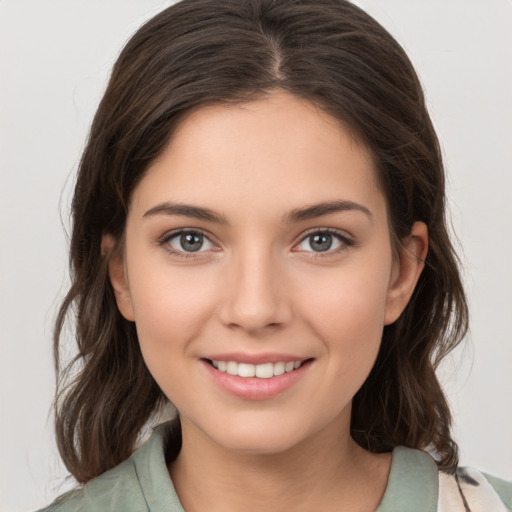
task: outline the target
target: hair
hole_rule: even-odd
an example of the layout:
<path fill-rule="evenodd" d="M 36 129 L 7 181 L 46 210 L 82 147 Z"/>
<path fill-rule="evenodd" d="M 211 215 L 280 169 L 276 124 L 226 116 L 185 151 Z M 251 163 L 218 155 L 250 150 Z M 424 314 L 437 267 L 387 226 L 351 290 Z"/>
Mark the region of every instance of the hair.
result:
<path fill-rule="evenodd" d="M 144 24 L 126 44 L 113 68 L 105 94 L 99 104 L 79 166 L 72 206 L 72 233 L 70 243 L 71 286 L 59 310 L 55 328 L 54 351 L 57 379 L 55 406 L 57 443 L 64 463 L 78 482 L 83 483 L 120 463 L 132 453 L 141 430 L 167 400 L 146 367 L 139 346 L 135 325 L 119 313 L 108 275 L 108 255 L 101 255 L 101 235 L 108 233 L 122 243 L 130 197 L 151 162 L 160 155 L 185 113 L 209 104 L 238 104 L 264 97 L 269 91 L 281 89 L 313 103 L 344 124 L 372 154 L 378 178 L 387 200 L 390 229 L 395 249 L 409 233 L 415 220 L 426 223 L 429 234 L 429 249 L 424 270 L 409 303 L 397 322 L 385 327 L 379 354 L 369 376 L 352 401 L 351 435 L 358 444 L 373 452 L 388 452 L 398 445 L 434 451 L 439 468 L 452 473 L 458 464 L 458 448 L 451 436 L 451 414 L 435 371 L 441 359 L 461 341 L 467 331 L 468 309 L 454 250 L 448 234 L 445 207 L 445 180 L 440 147 L 425 102 L 419 79 L 403 49 L 384 28 L 358 7 L 344 0 L 185 0 L 169 7 Z M 61 365 L 63 329 L 67 316 L 73 316 L 78 354 L 70 361 Z"/>

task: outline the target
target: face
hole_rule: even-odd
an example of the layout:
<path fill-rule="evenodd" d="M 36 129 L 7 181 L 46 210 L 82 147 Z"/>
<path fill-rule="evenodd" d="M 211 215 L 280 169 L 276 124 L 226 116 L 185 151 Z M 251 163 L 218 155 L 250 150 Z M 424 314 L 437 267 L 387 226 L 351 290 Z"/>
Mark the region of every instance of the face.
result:
<path fill-rule="evenodd" d="M 386 201 L 378 185 L 369 153 L 353 140 L 341 124 L 311 104 L 286 93 L 276 93 L 242 106 L 209 106 L 192 113 L 182 122 L 163 154 L 155 161 L 133 193 L 128 215 L 123 258 L 111 262 L 111 278 L 122 315 L 135 322 L 145 362 L 161 389 L 179 410 L 183 428 L 227 449 L 248 453 L 281 452 L 330 429 L 338 433 L 349 429 L 351 400 L 368 375 L 377 356 L 384 325 L 395 320 L 406 305 L 422 266 L 415 257 L 393 257 L 387 218 Z M 420 257 L 426 246 L 426 236 L 412 236 L 408 249 Z"/>

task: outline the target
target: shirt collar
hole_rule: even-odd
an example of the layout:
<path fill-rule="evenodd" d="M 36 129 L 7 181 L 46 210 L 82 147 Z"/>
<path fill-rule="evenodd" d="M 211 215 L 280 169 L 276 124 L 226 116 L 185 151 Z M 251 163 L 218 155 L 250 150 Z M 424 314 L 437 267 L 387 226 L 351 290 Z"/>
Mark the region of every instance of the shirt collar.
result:
<path fill-rule="evenodd" d="M 386 490 L 382 500 L 376 512 L 436 512 L 438 500 L 438 469 L 431 456 L 422 451 L 399 446 L 394 449 L 390 473 Z M 131 455 L 140 485 L 150 512 L 185 512 L 180 503 L 169 475 L 165 455 L 165 442 L 172 427 L 172 421 L 159 425 L 146 443 Z"/>

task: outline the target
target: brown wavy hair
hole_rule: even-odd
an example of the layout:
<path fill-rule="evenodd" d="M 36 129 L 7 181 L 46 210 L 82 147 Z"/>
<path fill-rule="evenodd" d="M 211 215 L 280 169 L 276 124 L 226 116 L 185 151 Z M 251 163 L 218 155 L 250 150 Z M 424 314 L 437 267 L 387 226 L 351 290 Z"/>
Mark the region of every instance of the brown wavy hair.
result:
<path fill-rule="evenodd" d="M 441 359 L 461 341 L 467 329 L 468 311 L 455 253 L 447 231 L 445 212 L 445 180 L 440 147 L 426 108 L 420 81 L 403 49 L 384 28 L 359 8 L 344 0 L 185 0 L 169 7 L 144 24 L 126 44 L 113 68 L 108 86 L 96 113 L 80 164 L 72 205 L 72 234 L 70 244 L 71 286 L 60 308 L 55 328 L 54 353 L 58 380 L 55 404 L 58 448 L 65 464 L 77 481 L 83 483 L 124 461 L 132 452 L 142 428 L 167 400 L 142 361 L 135 326 L 120 315 L 107 273 L 108 256 L 101 253 L 102 234 L 109 233 L 122 242 L 130 196 L 152 161 L 162 152 L 183 115 L 206 104 L 248 102 L 278 88 L 313 102 L 349 127 L 354 136 L 371 151 L 388 206 L 390 225 L 395 245 L 408 234 L 415 220 L 428 224 L 429 249 L 424 270 L 410 302 L 397 322 L 385 327 L 379 355 L 370 375 L 353 400 L 351 429 L 354 440 L 372 452 L 390 451 L 397 445 L 434 450 L 440 468 L 453 472 L 458 462 L 458 448 L 451 436 L 451 414 L 435 371 Z M 71 314 L 78 353 L 72 360 L 61 364 L 63 326 Z"/>

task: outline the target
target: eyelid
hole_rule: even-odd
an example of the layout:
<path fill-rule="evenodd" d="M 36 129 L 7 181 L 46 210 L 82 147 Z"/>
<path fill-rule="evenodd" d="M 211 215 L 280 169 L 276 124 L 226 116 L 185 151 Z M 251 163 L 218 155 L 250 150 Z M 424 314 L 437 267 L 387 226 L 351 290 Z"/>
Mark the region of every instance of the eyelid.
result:
<path fill-rule="evenodd" d="M 331 228 L 314 227 L 301 234 L 300 238 L 293 246 L 291 250 L 297 252 L 308 253 L 310 257 L 327 257 L 335 255 L 348 249 L 356 245 L 356 243 L 352 236 L 343 230 Z M 201 235 L 212 245 L 215 252 L 221 250 L 220 244 L 214 241 L 215 237 L 207 231 L 199 228 L 188 227 L 186 228 L 178 228 L 167 232 L 157 239 L 157 244 L 164 247 L 167 252 L 178 257 L 189 258 L 199 257 L 212 250 L 212 249 L 189 252 L 175 249 L 168 244 L 170 240 L 178 236 L 191 233 Z M 296 249 L 298 245 L 314 234 L 328 234 L 337 238 L 340 242 L 340 246 L 334 249 L 330 249 L 325 251 L 301 250 Z"/>
<path fill-rule="evenodd" d="M 331 228 L 312 228 L 302 234 L 298 242 L 294 244 L 293 249 L 313 235 L 318 234 L 328 234 L 334 236 L 341 242 L 340 246 L 334 249 L 330 249 L 325 251 L 319 251 L 297 250 L 297 252 L 307 253 L 314 257 L 328 257 L 342 252 L 355 245 L 355 241 L 349 234 L 342 230 Z"/>
<path fill-rule="evenodd" d="M 169 243 L 172 239 L 185 234 L 195 234 L 200 235 L 212 245 L 214 251 L 219 251 L 219 244 L 212 240 L 213 236 L 202 229 L 198 228 L 178 228 L 167 232 L 157 239 L 157 244 L 163 247 L 168 253 L 179 257 L 188 258 L 200 257 L 205 253 L 213 249 L 201 250 L 190 252 L 174 249 Z"/>

